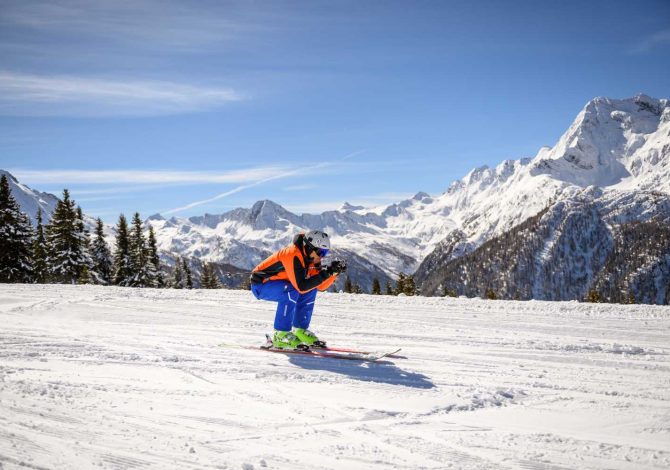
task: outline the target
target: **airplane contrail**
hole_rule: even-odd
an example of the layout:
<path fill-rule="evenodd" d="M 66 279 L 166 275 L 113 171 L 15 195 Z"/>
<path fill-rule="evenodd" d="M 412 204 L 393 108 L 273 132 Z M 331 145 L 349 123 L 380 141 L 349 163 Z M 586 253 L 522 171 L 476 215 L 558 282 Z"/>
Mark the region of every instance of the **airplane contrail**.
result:
<path fill-rule="evenodd" d="M 205 204 L 219 200 L 242 191 L 262 184 L 267 182 L 292 176 L 306 171 L 318 169 L 334 165 L 334 162 L 323 162 L 318 164 L 313 165 L 294 170 L 287 171 L 247 184 L 242 185 L 207 199 L 193 202 L 184 206 L 164 211 L 163 214 L 167 215 L 186 210 Z M 364 150 L 359 150 L 346 155 L 338 160 L 342 161 L 350 159 L 366 151 Z"/>
<path fill-rule="evenodd" d="M 167 215 L 186 210 L 208 203 L 216 201 L 224 198 L 239 192 L 259 185 L 271 181 L 288 177 L 309 170 L 323 168 L 332 165 L 330 162 L 324 162 L 319 164 L 288 171 L 247 184 L 239 186 L 230 190 L 207 199 L 196 201 L 181 207 L 175 208 L 162 213 Z"/>

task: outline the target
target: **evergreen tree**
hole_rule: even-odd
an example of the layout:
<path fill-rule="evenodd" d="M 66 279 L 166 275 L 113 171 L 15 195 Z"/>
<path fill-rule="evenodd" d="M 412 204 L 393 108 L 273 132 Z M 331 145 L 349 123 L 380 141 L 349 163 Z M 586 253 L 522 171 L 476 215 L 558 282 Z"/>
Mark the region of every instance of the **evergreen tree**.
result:
<path fill-rule="evenodd" d="M 407 277 L 404 272 L 399 273 L 399 274 L 397 282 L 396 281 L 395 295 L 404 294 L 406 295 L 405 288 L 406 290 L 406 283 Z"/>
<path fill-rule="evenodd" d="M 372 288 L 372 295 L 381 295 L 381 286 L 379 280 L 376 278 L 373 279 Z"/>
<path fill-rule="evenodd" d="M 183 268 L 183 264 L 180 258 L 177 258 L 175 262 L 175 266 L 172 279 L 171 286 L 176 289 L 183 289 L 185 286 L 185 274 Z"/>
<path fill-rule="evenodd" d="M 203 263 L 202 268 L 200 276 L 200 287 L 203 289 L 207 289 L 211 281 L 211 274 L 210 270 L 209 263 Z"/>
<path fill-rule="evenodd" d="M 132 280 L 131 260 L 130 251 L 130 245 L 127 221 L 124 215 L 120 214 L 117 226 L 116 247 L 114 256 L 113 273 L 113 281 L 115 285 L 127 286 L 131 284 Z"/>
<path fill-rule="evenodd" d="M 186 258 L 183 258 L 182 261 L 183 262 L 182 267 L 184 273 L 185 283 L 185 288 L 190 289 L 194 288 L 193 287 L 192 272 L 189 265 L 186 260 Z"/>
<path fill-rule="evenodd" d="M 387 280 L 385 288 L 385 295 L 395 295 L 395 292 L 392 284 L 390 280 Z"/>
<path fill-rule="evenodd" d="M 91 245 L 91 254 L 93 271 L 96 273 L 96 282 L 100 284 L 107 285 L 112 281 L 112 259 L 110 250 L 104 238 L 104 228 L 102 220 L 99 217 L 96 222 L 95 237 Z"/>
<path fill-rule="evenodd" d="M 155 287 L 163 287 L 165 283 L 162 273 L 160 265 L 160 258 L 158 252 L 157 243 L 153 226 L 149 225 L 148 246 L 148 256 L 150 264 L 153 270 L 153 281 L 152 285 Z"/>
<path fill-rule="evenodd" d="M 83 222 L 78 216 L 78 211 L 75 207 L 74 201 L 70 199 L 69 192 L 66 188 L 63 192 L 63 199 L 58 201 L 50 222 L 46 228 L 46 237 L 48 249 L 47 263 L 49 267 L 49 278 L 58 283 L 76 283 L 84 267 L 90 263 L 86 250 L 86 237 L 83 228 Z"/>
<path fill-rule="evenodd" d="M 75 224 L 75 235 L 78 240 L 76 245 L 78 252 L 78 256 L 80 260 L 79 269 L 77 273 L 77 282 L 81 284 L 89 284 L 94 282 L 94 278 L 97 278 L 97 273 L 92 273 L 93 269 L 93 261 L 90 255 L 90 241 L 88 232 L 85 228 L 82 211 L 80 206 L 77 206 Z"/>
<path fill-rule="evenodd" d="M 33 231 L 29 219 L 25 213 L 21 212 L 18 204 L 11 194 L 7 177 L 3 174 L 0 180 L 0 282 L 6 283 L 23 282 L 31 282 L 33 273 L 32 256 Z"/>
<path fill-rule="evenodd" d="M 348 275 L 345 279 L 344 288 L 344 292 L 347 293 L 353 293 L 354 290 L 352 281 L 351 280 L 349 276 Z"/>
<path fill-rule="evenodd" d="M 80 284 L 93 284 L 94 282 L 94 278 L 91 274 L 91 271 L 86 264 L 80 269 L 80 271 L 77 278 L 77 283 Z"/>
<path fill-rule="evenodd" d="M 445 286 L 442 293 L 444 297 L 457 297 L 457 292 L 453 290 L 452 290 Z"/>
<path fill-rule="evenodd" d="M 403 285 L 403 292 L 408 296 L 414 296 L 418 294 L 418 292 L 413 276 L 409 275 L 407 277 L 406 275 Z"/>
<path fill-rule="evenodd" d="M 593 289 L 589 291 L 585 300 L 588 302 L 593 303 L 600 303 L 601 299 L 600 294 L 595 290 Z"/>
<path fill-rule="evenodd" d="M 242 290 L 246 290 L 247 291 L 251 289 L 251 281 L 249 277 L 247 276 L 246 275 L 240 285 L 240 289 Z M 334 285 L 333 284 L 332 289 L 336 289 Z"/>
<path fill-rule="evenodd" d="M 203 266 L 200 283 L 202 289 L 215 289 L 220 288 L 220 284 L 218 280 L 212 263 L 205 263 Z"/>
<path fill-rule="evenodd" d="M 33 278 L 36 283 L 46 283 L 48 279 L 47 249 L 47 245 L 44 228 L 41 208 L 39 208 L 37 215 L 37 225 L 35 231 L 35 236 L 33 240 L 32 253 L 33 251 Z"/>
<path fill-rule="evenodd" d="M 142 223 L 139 212 L 137 212 L 133 215 L 131 234 L 130 232 L 129 241 L 130 264 L 131 274 L 130 285 L 134 287 L 149 287 L 153 286 L 155 275 L 153 268 L 149 260 L 149 251 L 146 244 L 142 229 Z"/>

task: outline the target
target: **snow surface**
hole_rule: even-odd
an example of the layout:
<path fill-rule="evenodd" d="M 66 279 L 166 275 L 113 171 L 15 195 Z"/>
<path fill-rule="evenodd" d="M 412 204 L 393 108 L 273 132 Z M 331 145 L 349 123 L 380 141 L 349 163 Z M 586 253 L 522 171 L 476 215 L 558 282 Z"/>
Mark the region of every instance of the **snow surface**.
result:
<path fill-rule="evenodd" d="M 88 286 L 0 285 L 0 468 L 109 468 L 187 468 L 439 469 L 658 469 L 670 467 L 670 307 L 580 304 L 575 302 L 520 302 L 465 299 L 324 294 L 319 297 L 313 321 L 313 328 L 332 344 L 384 351 L 402 346 L 405 357 L 375 364 L 279 354 L 218 345 L 252 345 L 260 343 L 273 322 L 273 304 L 254 300 L 248 291 L 181 291 Z"/>

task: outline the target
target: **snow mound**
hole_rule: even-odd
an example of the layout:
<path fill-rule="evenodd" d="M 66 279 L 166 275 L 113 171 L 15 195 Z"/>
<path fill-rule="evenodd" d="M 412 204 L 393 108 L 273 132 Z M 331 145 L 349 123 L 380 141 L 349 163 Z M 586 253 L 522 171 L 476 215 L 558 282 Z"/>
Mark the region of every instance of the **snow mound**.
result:
<path fill-rule="evenodd" d="M 557 344 L 549 342 L 544 342 L 540 343 L 530 342 L 527 347 L 537 350 L 543 350 L 558 351 L 574 353 L 582 353 L 599 352 L 611 354 L 617 354 L 634 356 L 653 355 L 662 355 L 667 354 L 664 349 L 652 348 L 646 348 L 634 345 L 613 343 L 609 344 L 605 343 L 596 343 L 585 340 L 576 344 Z"/>
<path fill-rule="evenodd" d="M 526 391 L 513 389 L 498 388 L 494 390 L 477 390 L 470 397 L 465 399 L 466 403 L 456 404 L 451 404 L 444 406 L 438 406 L 423 416 L 429 416 L 443 414 L 448 414 L 454 412 L 475 411 L 483 408 L 504 406 L 516 403 L 515 398 L 523 397 L 527 395 Z"/>

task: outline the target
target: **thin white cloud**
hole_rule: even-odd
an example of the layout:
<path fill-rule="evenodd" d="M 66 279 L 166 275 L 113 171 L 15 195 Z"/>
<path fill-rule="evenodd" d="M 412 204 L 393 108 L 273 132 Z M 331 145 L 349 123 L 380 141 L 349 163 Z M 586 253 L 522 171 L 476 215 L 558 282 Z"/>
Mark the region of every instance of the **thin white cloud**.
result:
<path fill-rule="evenodd" d="M 412 193 L 393 193 L 387 192 L 359 197 L 352 199 L 345 200 L 341 199 L 337 200 L 321 201 L 291 204 L 284 205 L 284 207 L 292 212 L 300 214 L 305 213 L 315 214 L 340 209 L 346 201 L 353 206 L 360 206 L 371 209 L 376 207 L 388 205 L 400 202 L 409 199 L 415 195 Z"/>
<path fill-rule="evenodd" d="M 204 200 L 196 201 L 187 205 L 162 212 L 162 213 L 167 215 L 183 211 L 219 200 L 253 187 L 272 181 L 285 178 L 299 174 L 304 175 L 308 172 L 321 169 L 332 165 L 331 163 L 327 162 L 317 164 L 292 170 L 285 171 L 249 184 L 242 185 L 225 192 Z"/>
<path fill-rule="evenodd" d="M 171 209 L 162 213 L 167 215 L 172 213 L 179 212 L 216 201 L 250 188 L 260 185 L 264 183 L 297 175 L 304 177 L 308 176 L 320 170 L 328 167 L 333 168 L 337 162 L 341 162 L 351 158 L 363 152 L 363 150 L 358 150 L 338 159 L 334 162 L 324 161 L 320 163 L 308 166 L 301 167 L 297 169 L 280 172 L 274 175 L 249 184 L 242 185 L 208 199 L 197 201 L 178 208 Z"/>
<path fill-rule="evenodd" d="M 166 186 L 163 184 L 144 184 L 139 186 L 113 186 L 102 188 L 91 188 L 71 189 L 70 193 L 73 197 L 88 196 L 93 195 L 94 197 L 97 195 L 112 195 L 132 193 L 141 192 L 145 192 L 155 190 L 160 190 Z"/>
<path fill-rule="evenodd" d="M 640 40 L 634 45 L 628 49 L 628 52 L 634 54 L 643 54 L 648 52 L 657 47 L 670 45 L 670 29 L 665 29 L 645 37 Z"/>
<path fill-rule="evenodd" d="M 34 170 L 10 169 L 9 171 L 21 181 L 25 181 L 28 184 L 56 183 L 63 184 L 124 184 L 133 183 L 156 184 L 203 184 L 236 183 L 251 181 L 270 177 L 286 170 L 281 167 L 259 167 L 224 172 L 157 170 L 105 170 L 101 171 L 89 170 Z M 106 191 L 112 188 L 98 190 L 99 192 Z"/>
<path fill-rule="evenodd" d="M 398 202 L 412 198 L 416 193 L 400 192 L 387 192 L 374 195 L 364 196 L 361 200 L 367 203 L 375 203 L 379 205 L 380 201 L 389 203 Z M 352 201 L 352 204 L 357 205 L 366 205 L 359 202 L 354 204 Z"/>
<path fill-rule="evenodd" d="M 361 149 L 353 152 L 343 157 L 342 158 L 341 160 L 345 161 L 356 157 L 366 152 L 366 150 L 365 149 Z"/>
<path fill-rule="evenodd" d="M 343 202 L 342 200 L 336 200 L 334 201 L 327 201 L 311 202 L 292 204 L 282 204 L 286 209 L 296 214 L 319 214 L 328 211 L 338 210 L 342 206 Z"/>
<path fill-rule="evenodd" d="M 113 200 L 126 199 L 130 199 L 131 197 L 130 195 L 126 195 L 118 194 L 119 195 L 99 196 L 93 197 L 75 198 L 77 203 L 88 202 L 93 202 Z"/>
<path fill-rule="evenodd" d="M 231 102 L 243 99 L 242 95 L 230 88 L 200 87 L 187 84 L 159 81 L 135 81 L 92 78 L 73 76 L 46 76 L 23 74 L 7 71 L 0 71 L 0 114 L 5 115 L 115 116 L 143 116 L 177 114 L 201 111 L 217 108 Z"/>
<path fill-rule="evenodd" d="M 259 29 L 250 22 L 245 10 L 226 3 L 207 5 L 206 9 L 200 5 L 177 1 L 165 0 L 104 1 L 88 0 L 32 0 L 3 2 L 1 22 L 5 27 L 20 27 L 32 32 L 65 33 L 80 40 L 106 40 L 112 43 L 126 43 L 138 48 L 157 48 L 173 51 L 177 49 L 197 50 L 204 46 L 236 39 L 241 33 Z"/>
<path fill-rule="evenodd" d="M 93 208 L 88 208 L 85 210 L 85 214 L 91 217 L 98 218 L 98 217 L 102 218 L 106 218 L 109 216 L 118 216 L 123 212 L 113 208 L 106 207 L 102 208 L 97 209 Z"/>

